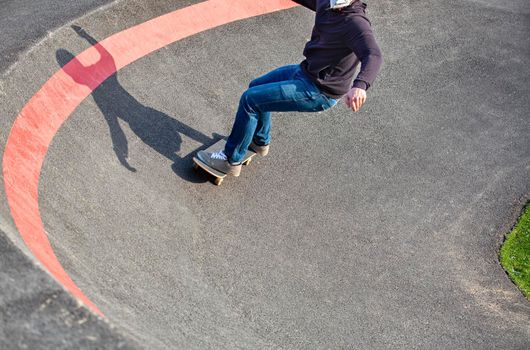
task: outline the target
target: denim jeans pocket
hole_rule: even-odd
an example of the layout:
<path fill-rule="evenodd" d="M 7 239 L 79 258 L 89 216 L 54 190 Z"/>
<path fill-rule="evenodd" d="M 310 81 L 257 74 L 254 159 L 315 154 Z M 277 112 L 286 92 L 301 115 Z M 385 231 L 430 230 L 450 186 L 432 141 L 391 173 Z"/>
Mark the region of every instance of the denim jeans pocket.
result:
<path fill-rule="evenodd" d="M 338 102 L 338 100 L 330 97 L 326 95 L 324 95 L 328 101 L 328 108 L 331 108 L 335 106 Z"/>
<path fill-rule="evenodd" d="M 330 97 L 326 95 L 320 90 L 316 84 L 309 80 L 305 78 L 301 78 L 301 79 L 307 87 L 306 92 L 307 98 L 308 96 L 311 100 L 322 99 L 325 101 L 324 108 L 327 109 L 332 107 L 336 105 L 337 104 L 337 100 Z"/>
<path fill-rule="evenodd" d="M 310 100 L 315 100 L 321 97 L 321 92 L 317 90 L 313 90 L 307 89 L 305 92 L 307 96 Z"/>

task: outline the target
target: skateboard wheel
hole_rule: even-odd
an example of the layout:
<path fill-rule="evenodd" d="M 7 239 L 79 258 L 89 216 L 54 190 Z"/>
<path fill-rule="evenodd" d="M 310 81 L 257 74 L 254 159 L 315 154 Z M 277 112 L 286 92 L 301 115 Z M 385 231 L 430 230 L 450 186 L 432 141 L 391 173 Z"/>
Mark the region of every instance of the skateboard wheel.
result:
<path fill-rule="evenodd" d="M 195 163 L 194 162 L 193 168 L 196 172 L 199 168 L 199 166 Z"/>
<path fill-rule="evenodd" d="M 223 179 L 221 178 L 216 178 L 214 182 L 216 184 L 214 185 L 220 186 L 223 181 Z"/>

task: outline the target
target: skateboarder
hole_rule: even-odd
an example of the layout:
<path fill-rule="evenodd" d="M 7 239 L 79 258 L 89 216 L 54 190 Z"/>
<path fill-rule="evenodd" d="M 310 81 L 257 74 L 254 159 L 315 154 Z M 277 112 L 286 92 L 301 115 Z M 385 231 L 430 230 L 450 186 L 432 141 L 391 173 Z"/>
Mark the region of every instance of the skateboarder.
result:
<path fill-rule="evenodd" d="M 306 59 L 300 64 L 280 67 L 263 76 L 252 81 L 246 91 L 242 94 L 231 133 L 224 148 L 213 152 L 200 151 L 197 155 L 199 159 L 209 166 L 229 175 L 239 176 L 241 169 L 241 161 L 249 148 L 263 157 L 269 152 L 271 116 L 271 112 L 297 111 L 302 112 L 319 112 L 335 106 L 340 98 L 345 96 L 345 104 L 356 113 L 366 101 L 366 92 L 371 86 L 380 70 L 382 62 L 382 55 L 372 31 L 371 25 L 365 13 L 366 4 L 358 0 L 293 0 L 317 13 L 311 39 L 306 45 L 303 53 Z M 355 70 L 360 61 L 360 70 L 354 80 Z"/>

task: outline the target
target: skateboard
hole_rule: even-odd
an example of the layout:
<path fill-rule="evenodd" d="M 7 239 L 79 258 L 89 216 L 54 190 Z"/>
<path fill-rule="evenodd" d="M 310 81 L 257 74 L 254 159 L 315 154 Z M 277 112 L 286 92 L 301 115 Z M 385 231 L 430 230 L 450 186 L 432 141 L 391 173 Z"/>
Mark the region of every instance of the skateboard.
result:
<path fill-rule="evenodd" d="M 193 161 L 194 163 L 193 167 L 196 172 L 199 168 L 203 170 L 207 173 L 213 176 L 215 179 L 214 181 L 215 185 L 220 186 L 227 174 L 224 173 L 212 168 L 206 164 L 197 157 L 193 157 Z M 204 151 L 209 152 L 217 151 L 224 148 L 226 144 L 226 139 L 222 139 L 211 146 Z M 243 159 L 242 162 L 243 165 L 247 165 L 251 163 L 252 158 L 257 154 L 251 150 L 248 150 Z"/>

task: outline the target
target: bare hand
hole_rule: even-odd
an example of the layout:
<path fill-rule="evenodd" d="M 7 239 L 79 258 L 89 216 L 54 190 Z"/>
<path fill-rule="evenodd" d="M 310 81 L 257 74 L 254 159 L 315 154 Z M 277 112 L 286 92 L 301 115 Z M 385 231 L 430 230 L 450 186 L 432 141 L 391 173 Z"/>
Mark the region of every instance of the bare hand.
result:
<path fill-rule="evenodd" d="M 345 97 L 345 104 L 355 112 L 359 111 L 361 107 L 364 103 L 366 100 L 366 91 L 363 89 L 354 87 L 349 91 Z"/>

